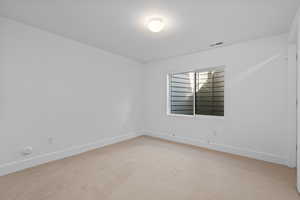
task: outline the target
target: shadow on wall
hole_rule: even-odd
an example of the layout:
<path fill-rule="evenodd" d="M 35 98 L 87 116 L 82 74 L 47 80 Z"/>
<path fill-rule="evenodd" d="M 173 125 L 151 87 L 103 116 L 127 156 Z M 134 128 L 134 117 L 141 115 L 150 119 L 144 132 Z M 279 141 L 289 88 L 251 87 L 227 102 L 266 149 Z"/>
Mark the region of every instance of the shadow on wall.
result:
<path fill-rule="evenodd" d="M 237 78 L 232 80 L 231 83 L 232 85 L 237 84 L 238 84 L 242 81 L 246 79 L 263 68 L 265 65 L 269 64 L 282 57 L 283 53 L 279 53 L 275 55 L 258 64 L 251 67 L 249 67 L 247 71 L 241 73 Z"/>

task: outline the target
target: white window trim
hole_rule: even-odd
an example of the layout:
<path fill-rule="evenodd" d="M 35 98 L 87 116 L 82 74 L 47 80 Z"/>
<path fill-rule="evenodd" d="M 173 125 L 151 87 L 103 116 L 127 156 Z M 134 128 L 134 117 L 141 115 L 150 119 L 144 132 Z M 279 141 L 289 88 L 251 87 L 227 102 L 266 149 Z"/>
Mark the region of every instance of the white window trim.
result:
<path fill-rule="evenodd" d="M 224 65 L 221 66 L 211 67 L 195 70 L 180 72 L 167 73 L 167 82 L 166 87 L 167 85 L 166 94 L 167 96 L 166 101 L 167 99 L 166 106 L 166 115 L 170 117 L 174 117 L 200 119 L 224 119 L 226 115 L 226 108 L 225 104 L 226 100 L 226 91 L 225 93 L 226 87 L 226 66 Z M 211 70 L 217 70 L 219 69 L 223 69 L 224 71 L 224 116 L 206 115 L 197 115 L 195 112 L 195 94 L 194 97 L 194 103 L 193 108 L 194 110 L 193 115 L 181 114 L 173 114 L 171 113 L 170 98 L 170 89 L 169 91 L 170 85 L 170 76 L 172 75 L 184 73 L 189 73 L 193 72 L 194 73 L 199 72 L 203 72 Z M 195 89 L 196 88 L 193 88 L 193 94 Z"/>

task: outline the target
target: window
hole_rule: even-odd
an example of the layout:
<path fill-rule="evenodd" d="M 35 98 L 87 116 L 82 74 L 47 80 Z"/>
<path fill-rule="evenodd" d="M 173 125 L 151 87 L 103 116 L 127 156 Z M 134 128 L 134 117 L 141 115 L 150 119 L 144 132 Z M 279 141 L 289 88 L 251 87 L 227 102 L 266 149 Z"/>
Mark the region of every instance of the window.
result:
<path fill-rule="evenodd" d="M 201 71 L 178 73 L 169 75 L 168 89 L 169 89 L 169 114 L 196 115 L 205 115 L 220 116 L 224 116 L 224 68 L 214 68 Z"/>
<path fill-rule="evenodd" d="M 176 114 L 193 115 L 194 111 L 194 83 L 195 85 L 194 78 L 195 78 L 194 73 L 179 73 L 181 74 L 176 74 L 170 75 L 170 84 L 169 82 L 170 88 L 170 110 L 172 114 Z"/>

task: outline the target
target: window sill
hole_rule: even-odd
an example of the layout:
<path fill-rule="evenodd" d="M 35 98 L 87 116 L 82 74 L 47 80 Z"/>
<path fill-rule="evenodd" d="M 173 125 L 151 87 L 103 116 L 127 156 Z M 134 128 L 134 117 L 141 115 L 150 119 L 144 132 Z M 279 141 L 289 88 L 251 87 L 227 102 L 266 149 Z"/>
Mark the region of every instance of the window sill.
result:
<path fill-rule="evenodd" d="M 225 118 L 225 116 L 220 116 L 204 115 L 192 115 L 176 114 L 169 114 L 168 112 L 167 116 L 169 117 L 184 118 L 200 119 L 209 119 L 224 120 Z"/>
<path fill-rule="evenodd" d="M 195 116 L 194 115 L 190 115 L 178 114 L 167 114 L 167 116 L 172 117 L 177 117 L 190 118 L 194 118 Z"/>

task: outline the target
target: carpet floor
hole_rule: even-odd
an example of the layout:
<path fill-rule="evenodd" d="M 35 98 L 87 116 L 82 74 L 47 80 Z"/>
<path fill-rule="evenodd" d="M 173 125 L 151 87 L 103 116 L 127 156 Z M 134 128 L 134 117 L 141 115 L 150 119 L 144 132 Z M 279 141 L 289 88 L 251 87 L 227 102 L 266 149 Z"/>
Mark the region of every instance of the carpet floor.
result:
<path fill-rule="evenodd" d="M 181 144 L 174 143 L 143 136 L 124 142 L 102 148 L 64 159 L 52 162 L 4 176 L 0 177 L 0 200 L 7 200 L 264 200 L 268 199 L 275 200 L 299 200 L 300 198 L 296 190 L 296 171 L 287 167 L 256 160 Z"/>

